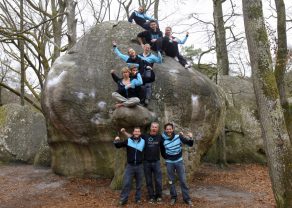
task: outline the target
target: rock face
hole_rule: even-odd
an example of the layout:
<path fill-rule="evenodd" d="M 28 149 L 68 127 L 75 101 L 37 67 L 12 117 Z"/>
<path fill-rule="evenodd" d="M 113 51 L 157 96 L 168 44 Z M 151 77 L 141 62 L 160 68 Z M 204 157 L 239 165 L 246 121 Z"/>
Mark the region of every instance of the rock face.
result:
<path fill-rule="evenodd" d="M 155 117 L 162 125 L 166 122 L 174 122 L 176 130 L 191 131 L 200 140 L 195 148 L 190 148 L 185 151 L 186 164 L 189 176 L 197 168 L 201 157 L 206 151 L 218 135 L 223 125 L 224 115 L 224 99 L 215 84 L 199 72 L 185 69 L 173 59 L 166 57 L 162 65 L 155 64 L 156 80 L 153 85 L 152 99 L 148 110 L 140 107 L 133 109 L 122 108 L 112 112 L 115 101 L 111 98 L 111 94 L 117 87 L 110 75 L 110 70 L 114 69 L 119 72 L 125 64 L 112 52 L 112 41 L 116 40 L 121 51 L 126 53 L 129 46 L 142 53 L 141 47 L 135 42 L 136 34 L 142 30 L 136 25 L 125 22 L 114 23 L 109 21 L 96 26 L 86 35 L 65 55 L 56 60 L 48 76 L 43 96 L 42 105 L 50 124 L 48 141 L 52 151 L 52 169 L 59 174 L 77 176 L 113 177 L 117 164 L 115 160 L 118 150 L 114 148 L 112 142 L 121 127 L 132 128 L 133 124 L 148 125 Z M 123 115 L 132 115 L 130 120 Z M 120 162 L 118 166 L 123 166 L 124 162 Z"/>
<path fill-rule="evenodd" d="M 250 80 L 227 76 L 223 76 L 219 81 L 220 85 L 223 89 L 227 97 L 227 103 L 225 123 L 226 139 L 226 159 L 230 162 L 250 162 L 265 163 L 266 159 L 264 151 L 263 140 L 261 136 L 261 132 L 260 123 L 259 123 L 255 96 L 252 83 Z M 214 144 L 207 154 L 205 158 L 208 161 L 216 162 L 217 156 L 216 144 Z"/>
<path fill-rule="evenodd" d="M 12 162 L 19 161 L 29 163 L 33 163 L 34 158 L 39 149 L 41 143 L 46 142 L 46 137 L 47 133 L 46 129 L 45 120 L 42 114 L 32 110 L 29 106 L 21 106 L 17 104 L 6 104 L 0 108 L 0 161 L 5 162 Z"/>

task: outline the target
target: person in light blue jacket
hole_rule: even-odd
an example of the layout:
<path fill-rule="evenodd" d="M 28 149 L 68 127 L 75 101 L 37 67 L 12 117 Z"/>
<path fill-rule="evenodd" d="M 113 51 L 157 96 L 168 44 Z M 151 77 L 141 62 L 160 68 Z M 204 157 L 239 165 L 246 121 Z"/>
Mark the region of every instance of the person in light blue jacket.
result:
<path fill-rule="evenodd" d="M 132 12 L 132 13 L 129 18 L 128 21 L 132 23 L 133 19 L 134 20 L 136 24 L 137 24 L 146 30 L 148 30 L 150 29 L 149 25 L 149 21 L 153 20 L 156 21 L 155 19 L 150 16 L 146 14 L 144 7 L 140 6 L 137 11 Z"/>
<path fill-rule="evenodd" d="M 172 28 L 170 27 L 166 27 L 165 30 L 165 36 L 163 37 L 162 44 L 162 50 L 166 53 L 164 54 L 173 58 L 177 58 L 180 64 L 186 68 L 188 68 L 191 66 L 189 65 L 188 65 L 187 61 L 180 53 L 178 48 L 178 44 L 184 44 L 188 38 L 189 34 L 188 32 L 187 32 L 185 37 L 181 40 L 179 38 L 172 36 Z"/>

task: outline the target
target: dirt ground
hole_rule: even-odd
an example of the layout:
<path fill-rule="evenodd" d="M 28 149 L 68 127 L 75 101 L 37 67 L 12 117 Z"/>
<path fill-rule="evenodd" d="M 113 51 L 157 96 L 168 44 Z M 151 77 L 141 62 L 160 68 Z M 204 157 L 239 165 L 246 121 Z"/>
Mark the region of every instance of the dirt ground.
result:
<path fill-rule="evenodd" d="M 75 208 L 80 207 L 84 208 L 101 207 L 116 207 L 120 192 L 109 189 L 110 180 L 100 179 L 72 179 L 55 175 L 50 169 L 42 169 L 27 165 L 14 164 L 16 165 L 0 165 L 0 208 L 34 208 L 38 207 L 47 208 Z M 223 170 L 214 165 L 208 164 L 203 164 L 199 171 L 195 173 L 194 180 L 189 183 L 190 191 L 194 207 L 203 208 L 220 208 L 235 208 L 246 207 L 251 208 L 255 207 L 266 208 L 275 207 L 275 202 L 273 198 L 270 181 L 268 175 L 267 167 L 256 165 L 231 165 L 226 169 Z M 134 203 L 133 191 L 126 207 L 170 207 L 168 203 L 170 199 L 168 190 L 166 185 L 164 188 L 163 204 L 149 204 L 146 199 L 146 189 L 144 185 L 142 204 L 138 206 Z M 187 207 L 182 200 L 181 195 L 179 195 L 178 203 L 172 207 Z M 176 187 L 179 193 L 180 188 Z"/>

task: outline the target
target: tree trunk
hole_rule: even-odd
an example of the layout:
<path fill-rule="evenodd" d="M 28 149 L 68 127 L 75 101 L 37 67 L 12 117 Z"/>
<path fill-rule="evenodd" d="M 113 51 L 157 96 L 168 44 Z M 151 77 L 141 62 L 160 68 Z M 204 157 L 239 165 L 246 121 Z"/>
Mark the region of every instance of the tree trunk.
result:
<path fill-rule="evenodd" d="M 225 132 L 225 128 L 223 128 L 221 133 L 217 140 L 217 148 L 218 152 L 216 153 L 218 153 L 217 162 L 220 166 L 221 168 L 225 168 L 227 166 L 226 155 L 226 141 Z"/>
<path fill-rule="evenodd" d="M 2 95 L 2 87 L 0 85 L 0 106 L 3 106 Z"/>
<path fill-rule="evenodd" d="M 220 75 L 229 75 L 229 64 L 227 48 L 226 43 L 226 35 L 224 25 L 223 15 L 222 8 L 222 0 L 213 0 L 213 9 L 214 9 L 213 13 L 215 32 L 216 46 L 217 66 L 218 71 Z"/>
<path fill-rule="evenodd" d="M 76 27 L 77 23 L 77 19 L 75 19 L 75 10 L 77 3 L 73 0 L 67 0 L 66 4 L 67 8 L 67 10 L 66 14 L 67 18 L 68 36 L 68 49 L 72 48 L 75 44 L 77 39 Z"/>
<path fill-rule="evenodd" d="M 292 113 L 289 109 L 289 105 L 286 93 L 285 86 L 285 75 L 286 71 L 287 55 L 287 44 L 286 23 L 286 16 L 285 5 L 283 0 L 275 0 L 275 3 L 277 11 L 277 27 L 278 45 L 277 56 L 275 70 L 275 74 L 277 85 L 279 91 L 280 99 L 282 107 L 284 110 L 284 115 L 286 124 L 290 139 L 291 142 L 292 140 Z"/>
<path fill-rule="evenodd" d="M 155 0 L 154 7 L 154 17 L 157 21 L 158 19 L 158 14 L 159 4 L 159 0 Z"/>
<path fill-rule="evenodd" d="M 21 37 L 18 42 L 19 42 L 20 58 L 21 73 L 20 86 L 20 102 L 22 106 L 24 106 L 24 102 L 25 92 L 24 88 L 25 84 L 24 85 L 25 79 L 25 72 L 24 55 L 24 41 Z M 20 30 L 22 33 L 23 29 L 23 0 L 20 0 Z"/>
<path fill-rule="evenodd" d="M 253 83 L 255 92 L 261 126 L 269 168 L 269 172 L 272 183 L 272 186 L 277 207 L 292 207 L 292 167 L 291 163 L 292 159 L 291 145 L 285 123 L 284 118 L 279 100 L 279 95 L 273 70 L 269 43 L 264 21 L 261 0 L 242 0 L 244 20 L 245 29 L 250 57 L 252 72 Z"/>
<path fill-rule="evenodd" d="M 62 15 L 52 20 L 53 31 L 54 41 L 54 48 L 52 58 L 52 64 L 60 55 L 61 49 L 62 31 L 62 27 L 64 19 L 64 16 Z M 56 16 L 59 14 L 65 13 L 64 12 L 66 7 L 64 2 L 62 0 L 58 0 L 59 7 L 57 7 L 55 0 L 52 0 L 51 3 L 52 12 L 52 16 Z"/>

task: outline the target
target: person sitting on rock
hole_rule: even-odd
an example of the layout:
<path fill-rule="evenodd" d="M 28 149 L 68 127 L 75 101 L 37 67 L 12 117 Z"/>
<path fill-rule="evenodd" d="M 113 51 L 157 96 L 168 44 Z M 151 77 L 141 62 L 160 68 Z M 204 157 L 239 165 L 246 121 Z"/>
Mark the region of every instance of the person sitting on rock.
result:
<path fill-rule="evenodd" d="M 132 13 L 129 18 L 128 21 L 132 23 L 133 19 L 134 20 L 136 24 L 137 24 L 146 30 L 149 30 L 150 29 L 149 25 L 149 21 L 153 20 L 156 21 L 155 19 L 149 16 L 145 13 L 145 11 L 144 7 L 140 6 L 137 11 L 132 12 Z"/>
<path fill-rule="evenodd" d="M 137 105 L 138 103 L 139 105 L 140 99 L 138 98 L 139 94 L 137 88 L 133 87 L 131 83 L 130 74 L 129 68 L 125 67 L 121 69 L 122 77 L 123 78 L 120 78 L 116 75 L 114 70 L 111 70 L 111 74 L 114 81 L 117 83 L 118 89 L 117 91 L 112 93 L 112 97 L 119 102 L 115 106 L 116 108 L 124 106 L 127 107 L 132 107 Z"/>
<path fill-rule="evenodd" d="M 142 166 L 145 143 L 145 139 L 141 138 L 141 132 L 140 127 L 135 127 L 133 131 L 133 136 L 130 137 L 123 141 L 121 141 L 119 137 L 115 137 L 114 144 L 116 148 L 119 148 L 126 147 L 127 151 L 127 163 L 124 174 L 123 180 L 122 191 L 121 190 L 119 205 L 124 205 L 127 203 L 131 188 L 131 186 L 133 178 L 135 178 L 136 182 L 136 188 L 135 201 L 137 204 L 141 204 L 141 190 L 143 179 L 143 164 Z"/>
<path fill-rule="evenodd" d="M 152 122 L 150 126 L 150 132 L 141 136 L 145 141 L 144 160 L 143 164 L 144 168 L 144 174 L 146 182 L 149 200 L 149 203 L 154 203 L 156 199 L 156 202 L 161 203 L 162 201 L 162 174 L 160 164 L 160 144 L 162 140 L 161 134 L 159 134 L 159 124 L 156 122 Z M 122 127 L 121 132 L 128 137 L 132 136 L 123 128 Z M 155 182 L 155 186 L 153 185 L 153 181 Z"/>
<path fill-rule="evenodd" d="M 160 144 L 161 152 L 162 157 L 165 159 L 166 163 L 167 173 L 169 181 L 170 189 L 171 200 L 170 204 L 173 205 L 176 203 L 177 197 L 177 193 L 175 187 L 175 173 L 177 173 L 178 177 L 181 187 L 182 194 L 184 202 L 191 206 L 192 206 L 191 197 L 190 199 L 189 190 L 186 181 L 185 168 L 182 155 L 182 144 L 185 144 L 189 146 L 193 146 L 192 133 L 188 133 L 187 136 L 188 138 L 184 137 L 181 131 L 179 135 L 174 133 L 174 126 L 171 122 L 164 125 L 164 132 L 162 135 L 163 139 Z"/>
<path fill-rule="evenodd" d="M 179 53 L 178 44 L 184 44 L 186 41 L 189 35 L 188 31 L 183 41 L 173 36 L 172 35 L 172 28 L 170 27 L 166 27 L 165 30 L 165 36 L 163 37 L 162 44 L 162 50 L 166 53 L 164 54 L 173 58 L 177 58 L 180 64 L 186 68 L 189 68 L 190 66 L 187 62 L 185 58 Z"/>
<path fill-rule="evenodd" d="M 140 73 L 138 70 L 136 65 L 134 64 L 133 64 L 128 67 L 130 71 L 130 78 L 131 82 L 129 83 L 131 83 L 130 87 L 133 88 L 139 87 L 143 85 L 143 81 Z"/>
<path fill-rule="evenodd" d="M 152 50 L 157 51 L 161 51 L 163 34 L 158 27 L 158 26 L 156 22 L 152 20 L 151 22 L 150 20 L 150 30 L 148 30 L 138 33 L 137 37 L 139 42 L 142 47 L 144 46 L 144 43 L 146 43 L 150 44 Z"/>

